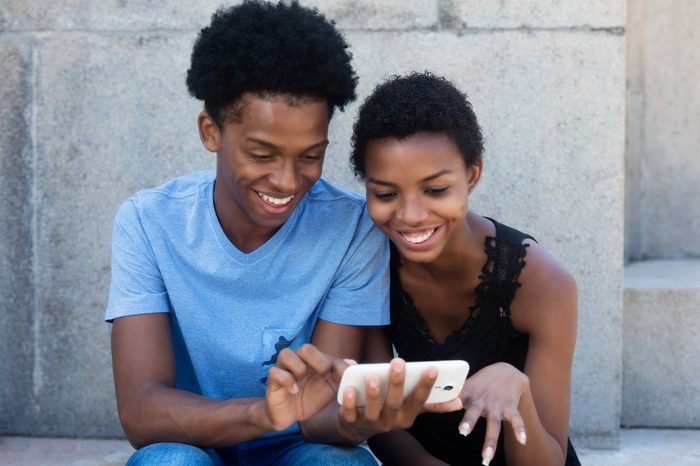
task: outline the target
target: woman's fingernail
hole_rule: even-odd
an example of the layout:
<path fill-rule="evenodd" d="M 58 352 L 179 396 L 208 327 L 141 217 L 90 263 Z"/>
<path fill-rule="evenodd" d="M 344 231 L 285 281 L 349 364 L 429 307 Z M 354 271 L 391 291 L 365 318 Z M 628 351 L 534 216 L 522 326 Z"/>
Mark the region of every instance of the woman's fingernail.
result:
<path fill-rule="evenodd" d="M 467 422 L 463 422 L 465 423 L 460 424 L 459 428 L 459 432 L 461 435 L 466 437 L 470 432 L 471 428 L 470 424 Z"/>
<path fill-rule="evenodd" d="M 294 383 L 291 389 L 291 393 L 293 394 L 297 394 L 299 391 L 299 386 L 295 383 Z"/>
<path fill-rule="evenodd" d="M 379 387 L 379 378 L 373 375 L 369 377 L 368 381 L 371 388 L 375 388 Z"/>
<path fill-rule="evenodd" d="M 526 445 L 527 441 L 527 438 L 526 433 L 523 429 L 519 434 L 518 436 L 518 440 L 522 445 Z"/>
<path fill-rule="evenodd" d="M 494 452 L 493 448 L 490 446 L 486 448 L 483 458 L 482 465 L 485 466 L 489 466 L 490 462 L 493 458 Z"/>

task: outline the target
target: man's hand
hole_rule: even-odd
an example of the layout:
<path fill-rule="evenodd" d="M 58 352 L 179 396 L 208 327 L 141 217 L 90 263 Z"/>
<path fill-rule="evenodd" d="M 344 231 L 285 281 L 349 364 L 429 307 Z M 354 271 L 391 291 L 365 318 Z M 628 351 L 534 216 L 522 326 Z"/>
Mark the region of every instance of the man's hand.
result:
<path fill-rule="evenodd" d="M 322 352 L 311 344 L 306 344 L 295 351 L 286 348 L 279 353 L 277 365 L 269 369 L 267 390 L 265 395 L 266 411 L 274 430 L 278 431 L 286 428 L 295 422 L 307 419 L 320 411 L 335 399 L 342 374 L 347 366 L 346 362 L 341 359 L 332 357 Z"/>

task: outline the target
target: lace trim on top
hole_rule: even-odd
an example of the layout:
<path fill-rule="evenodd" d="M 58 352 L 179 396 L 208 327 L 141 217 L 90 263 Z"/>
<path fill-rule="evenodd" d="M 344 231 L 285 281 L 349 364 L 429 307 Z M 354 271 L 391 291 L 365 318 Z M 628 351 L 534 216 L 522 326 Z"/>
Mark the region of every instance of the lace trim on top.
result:
<path fill-rule="evenodd" d="M 487 258 L 479 277 L 480 281 L 475 290 L 475 301 L 467 310 L 467 317 L 462 326 L 454 331 L 441 343 L 436 342 L 431 335 L 411 296 L 401 287 L 398 271 L 400 264 L 396 253 L 396 260 L 392 262 L 392 285 L 394 297 L 400 299 L 402 306 L 392 306 L 392 339 L 399 354 L 408 360 L 439 359 L 461 358 L 469 360 L 472 367 L 471 374 L 499 356 L 508 344 L 507 340 L 518 335 L 512 327 L 510 320 L 510 304 L 517 289 L 521 286 L 517 279 L 525 265 L 526 248 L 530 245 L 515 242 L 503 237 L 502 226 L 490 219 L 496 226 L 496 236 L 486 236 L 484 243 Z M 521 240 L 530 236 L 524 235 Z"/>

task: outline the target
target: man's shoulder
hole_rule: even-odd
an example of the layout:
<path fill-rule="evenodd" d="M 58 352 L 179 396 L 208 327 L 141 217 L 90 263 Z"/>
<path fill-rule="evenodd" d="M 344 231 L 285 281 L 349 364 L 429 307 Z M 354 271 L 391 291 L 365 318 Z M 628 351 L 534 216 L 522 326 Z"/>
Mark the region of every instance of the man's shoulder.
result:
<path fill-rule="evenodd" d="M 138 210 L 150 210 L 154 209 L 159 210 L 177 208 L 183 203 L 187 204 L 189 199 L 199 195 L 203 190 L 213 183 L 215 176 L 213 171 L 204 171 L 193 173 L 172 179 L 159 186 L 141 190 L 132 195 L 124 204 L 131 204 Z"/>
<path fill-rule="evenodd" d="M 365 198 L 359 194 L 337 186 L 324 179 L 320 179 L 312 188 L 307 195 L 308 202 L 320 206 L 330 206 L 334 209 L 340 209 L 340 211 L 351 210 L 362 211 L 365 207 Z"/>
<path fill-rule="evenodd" d="M 204 171 L 190 174 L 172 179 L 161 185 L 156 187 L 144 189 L 137 192 L 124 202 L 117 213 L 116 223 L 133 222 L 138 218 L 140 222 L 156 221 L 167 217 L 172 222 L 176 217 L 178 212 L 185 214 L 193 208 L 197 209 L 197 200 L 202 198 L 201 193 L 213 184 L 215 176 L 213 171 Z"/>

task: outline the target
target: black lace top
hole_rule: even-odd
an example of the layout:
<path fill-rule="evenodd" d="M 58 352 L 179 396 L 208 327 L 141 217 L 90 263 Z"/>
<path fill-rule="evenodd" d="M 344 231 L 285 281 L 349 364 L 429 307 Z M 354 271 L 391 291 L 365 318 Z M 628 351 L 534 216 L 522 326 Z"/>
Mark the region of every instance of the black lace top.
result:
<path fill-rule="evenodd" d="M 480 282 L 475 291 L 475 303 L 466 310 L 467 316 L 464 324 L 440 343 L 433 340 L 410 295 L 402 289 L 399 274 L 400 260 L 397 252 L 392 245 L 391 268 L 391 316 L 390 337 L 398 355 L 408 361 L 417 361 L 451 359 L 464 359 L 470 364 L 470 376 L 486 366 L 501 361 L 509 363 L 523 371 L 528 349 L 528 336 L 517 332 L 512 326 L 510 318 L 510 304 L 519 286 L 518 277 L 525 264 L 527 245 L 522 242 L 531 236 L 490 219 L 496 227 L 496 237 L 486 237 L 485 244 L 487 259 L 481 271 Z M 470 435 L 465 438 L 458 433 L 458 425 L 465 411 L 455 413 L 441 414 L 426 413 L 419 416 L 409 430 L 432 455 L 452 465 L 480 464 L 486 425 L 484 418 L 479 420 Z M 505 465 L 503 436 L 513 434 L 502 429 L 496 454 L 490 465 Z M 580 465 L 572 446 L 569 442 L 566 466 Z"/>

